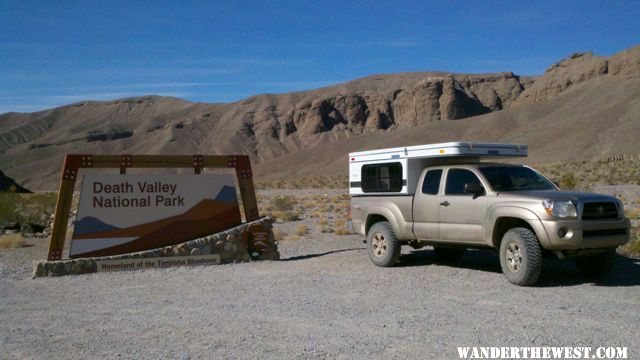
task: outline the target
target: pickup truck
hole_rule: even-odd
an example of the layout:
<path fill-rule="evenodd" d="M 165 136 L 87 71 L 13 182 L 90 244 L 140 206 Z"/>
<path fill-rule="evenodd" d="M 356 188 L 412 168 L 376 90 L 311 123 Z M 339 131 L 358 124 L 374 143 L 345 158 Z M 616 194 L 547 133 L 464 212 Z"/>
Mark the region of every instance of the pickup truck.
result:
<path fill-rule="evenodd" d="M 622 202 L 615 197 L 590 193 L 562 191 L 551 181 L 535 170 L 526 166 L 473 160 L 467 162 L 459 161 L 442 161 L 436 166 L 428 166 L 417 172 L 415 189 L 402 194 L 394 194 L 394 190 L 405 189 L 407 181 L 401 177 L 411 173 L 411 169 L 397 169 L 401 164 L 392 160 L 361 166 L 361 181 L 350 186 L 360 186 L 359 194 L 351 196 L 350 206 L 353 231 L 365 236 L 369 257 L 374 264 L 383 267 L 392 266 L 400 260 L 402 244 L 416 248 L 432 245 L 437 256 L 447 261 L 454 261 L 461 257 L 467 248 L 492 249 L 498 252 L 502 271 L 509 282 L 524 286 L 535 284 L 542 272 L 542 257 L 573 258 L 579 271 L 588 276 L 599 277 L 609 273 L 615 263 L 616 247 L 629 241 L 630 222 L 624 215 Z"/>

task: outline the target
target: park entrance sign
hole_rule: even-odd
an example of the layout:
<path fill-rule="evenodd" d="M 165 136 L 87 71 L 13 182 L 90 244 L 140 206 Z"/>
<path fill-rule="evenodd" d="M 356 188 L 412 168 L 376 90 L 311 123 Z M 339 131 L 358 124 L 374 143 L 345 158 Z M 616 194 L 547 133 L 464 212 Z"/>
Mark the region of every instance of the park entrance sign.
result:
<path fill-rule="evenodd" d="M 69 254 L 71 258 L 115 255 L 152 249 L 177 244 L 234 227 L 242 223 L 233 174 L 137 175 L 127 175 L 111 174 L 105 175 L 89 174 L 84 177 Z"/>
<path fill-rule="evenodd" d="M 86 174 L 81 187 L 81 193 L 69 253 L 69 258 L 105 256 L 133 253 L 184 243 L 191 240 L 232 228 L 242 223 L 241 209 L 246 222 L 257 220 L 259 216 L 249 157 L 241 155 L 217 156 L 193 155 L 82 155 L 70 154 L 65 158 L 48 256 L 49 262 L 62 259 L 74 189 L 80 170 L 116 168 L 120 174 Z M 193 174 L 127 174 L 128 168 L 193 168 Z M 202 174 L 204 168 L 226 168 L 235 170 L 235 176 L 231 173 Z M 242 210 L 240 206 L 236 192 L 240 193 Z"/>

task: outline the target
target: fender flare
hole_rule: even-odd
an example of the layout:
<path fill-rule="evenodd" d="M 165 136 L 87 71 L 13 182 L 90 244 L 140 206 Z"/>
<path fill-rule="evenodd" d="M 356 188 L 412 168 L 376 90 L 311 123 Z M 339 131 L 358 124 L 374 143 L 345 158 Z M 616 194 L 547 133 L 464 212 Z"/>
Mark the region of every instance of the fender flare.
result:
<path fill-rule="evenodd" d="M 367 224 L 369 220 L 370 216 L 375 216 L 375 215 L 384 217 L 390 224 L 395 234 L 400 238 L 402 234 L 398 221 L 398 216 L 390 209 L 386 207 L 380 206 L 371 206 L 366 210 L 368 210 L 365 218 L 365 222 L 363 224 L 365 236 L 367 235 Z"/>
<path fill-rule="evenodd" d="M 496 223 L 499 218 L 504 217 L 516 218 L 528 223 L 533 230 L 543 248 L 547 248 L 550 243 L 550 239 L 539 217 L 533 212 L 525 207 L 513 205 L 504 205 L 493 208 L 489 213 L 486 221 L 488 225 L 485 231 L 485 238 L 488 243 L 495 247 L 496 242 L 501 239 L 494 240 L 493 235 Z"/>

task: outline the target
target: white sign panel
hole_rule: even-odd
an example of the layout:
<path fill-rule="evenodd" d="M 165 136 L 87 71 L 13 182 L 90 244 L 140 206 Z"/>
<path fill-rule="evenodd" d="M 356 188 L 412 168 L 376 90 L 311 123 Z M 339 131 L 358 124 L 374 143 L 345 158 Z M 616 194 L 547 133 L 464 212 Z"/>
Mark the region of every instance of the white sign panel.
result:
<path fill-rule="evenodd" d="M 99 256 L 120 254 L 151 249 L 176 244 L 224 230 L 240 224 L 240 214 L 233 174 L 147 175 L 126 175 L 112 174 L 108 175 L 88 174 L 83 181 L 69 257 Z"/>

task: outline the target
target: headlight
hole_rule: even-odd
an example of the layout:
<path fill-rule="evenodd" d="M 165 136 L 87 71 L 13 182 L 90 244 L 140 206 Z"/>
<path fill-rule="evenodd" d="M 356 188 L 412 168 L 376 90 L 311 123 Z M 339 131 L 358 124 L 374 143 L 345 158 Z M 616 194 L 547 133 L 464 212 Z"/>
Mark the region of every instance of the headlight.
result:
<path fill-rule="evenodd" d="M 551 216 L 560 218 L 577 217 L 576 206 L 570 201 L 562 201 L 546 200 L 541 203 L 550 217 Z"/>

